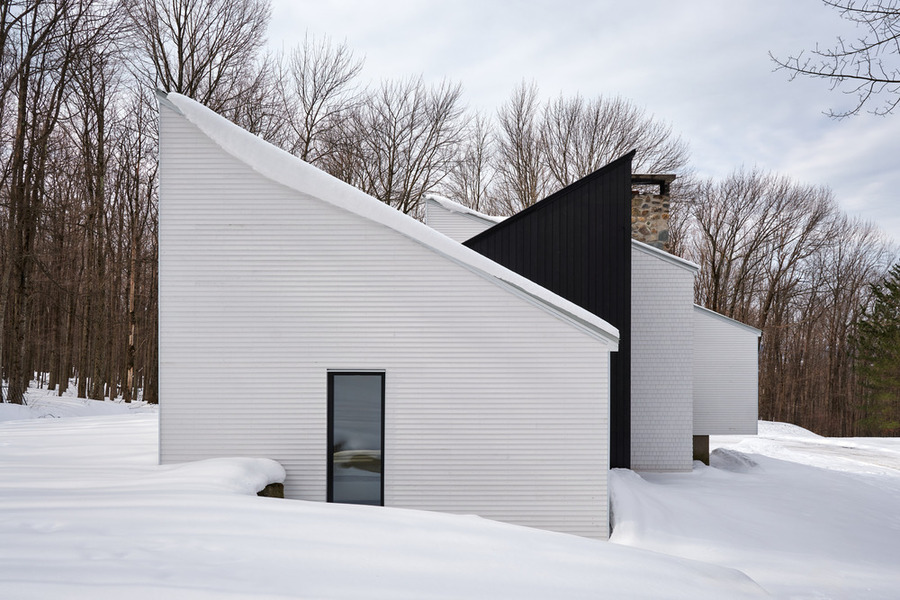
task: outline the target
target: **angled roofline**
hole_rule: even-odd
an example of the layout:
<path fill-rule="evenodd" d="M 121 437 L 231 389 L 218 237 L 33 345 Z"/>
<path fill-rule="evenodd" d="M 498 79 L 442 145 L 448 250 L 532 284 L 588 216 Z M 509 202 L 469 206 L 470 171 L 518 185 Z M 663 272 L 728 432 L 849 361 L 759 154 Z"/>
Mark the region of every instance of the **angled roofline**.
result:
<path fill-rule="evenodd" d="M 184 116 L 184 113 L 173 103 L 169 100 L 167 92 L 158 87 L 155 90 L 155 94 L 159 103 L 169 108 L 174 111 L 178 114 Z"/>
<path fill-rule="evenodd" d="M 506 219 L 508 217 L 493 216 L 482 213 L 439 195 L 435 194 L 426 194 L 424 198 L 426 202 L 430 202 L 438 205 L 450 212 L 457 213 L 485 223 L 485 224 L 494 225 Z"/>
<path fill-rule="evenodd" d="M 631 161 L 636 153 L 635 149 L 628 153 L 561 189 L 541 200 L 498 223 L 493 227 L 480 233 L 465 242 L 469 243 L 487 235 L 489 231 L 495 231 L 499 228 L 506 227 L 531 214 L 547 207 L 566 197 L 575 190 L 588 185 L 608 172 L 619 168 L 622 163 Z"/>
<path fill-rule="evenodd" d="M 632 239 L 632 247 L 654 257 L 659 258 L 673 264 L 694 274 L 698 273 L 701 267 L 695 263 L 644 243 L 637 240 Z"/>
<path fill-rule="evenodd" d="M 301 194 L 314 197 L 321 201 L 393 230 L 407 238 L 461 266 L 553 315 L 574 327 L 606 343 L 610 350 L 617 350 L 619 331 L 603 319 L 506 268 L 357 189 L 248 132 L 201 104 L 183 95 L 156 90 L 161 105 L 174 110 L 195 126 L 228 154 L 262 175 Z"/>
<path fill-rule="evenodd" d="M 757 337 L 761 337 L 762 331 L 754 327 L 739 321 L 723 315 L 717 312 L 702 306 L 694 304 L 694 309 L 700 313 L 709 315 L 736 327 L 743 328 L 749 332 L 754 333 Z"/>

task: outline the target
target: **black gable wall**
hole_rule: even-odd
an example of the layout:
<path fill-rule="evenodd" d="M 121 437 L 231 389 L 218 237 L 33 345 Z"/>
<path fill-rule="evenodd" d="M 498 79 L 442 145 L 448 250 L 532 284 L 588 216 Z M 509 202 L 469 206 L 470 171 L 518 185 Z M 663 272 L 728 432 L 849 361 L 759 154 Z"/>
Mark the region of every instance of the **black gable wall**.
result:
<path fill-rule="evenodd" d="M 630 468 L 631 262 L 631 167 L 634 151 L 589 175 L 465 242 L 467 246 L 599 316 L 617 328 L 620 334 L 619 351 L 611 355 L 610 442 L 610 467 Z"/>

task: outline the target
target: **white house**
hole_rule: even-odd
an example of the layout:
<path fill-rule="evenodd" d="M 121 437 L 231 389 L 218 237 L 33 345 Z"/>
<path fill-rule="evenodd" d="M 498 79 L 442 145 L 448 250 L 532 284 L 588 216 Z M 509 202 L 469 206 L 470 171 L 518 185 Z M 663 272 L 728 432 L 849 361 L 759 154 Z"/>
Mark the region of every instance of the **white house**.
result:
<path fill-rule="evenodd" d="M 708 435 L 753 434 L 757 432 L 758 398 L 758 348 L 759 330 L 693 304 L 693 285 L 698 265 L 636 240 L 631 240 L 631 351 L 630 400 L 631 468 L 642 471 L 689 471 L 695 458 L 708 459 Z M 504 219 L 482 214 L 444 198 L 430 197 L 426 199 L 426 218 L 429 225 L 461 242 L 490 228 Z"/>
<path fill-rule="evenodd" d="M 691 349 L 694 345 L 693 300 L 694 275 L 699 271 L 698 265 L 632 239 L 631 400 L 631 426 L 632 468 L 641 471 L 690 471 L 693 463 L 693 382 L 695 365 Z"/>
<path fill-rule="evenodd" d="M 693 310 L 694 326 L 694 390 L 693 432 L 695 436 L 739 434 L 756 434 L 758 425 L 758 370 L 757 365 L 760 330 L 696 305 Z"/>
<path fill-rule="evenodd" d="M 425 195 L 425 223 L 434 229 L 461 243 L 503 220 L 503 217 L 490 216 L 437 195 Z"/>
<path fill-rule="evenodd" d="M 597 316 L 252 135 L 184 96 L 160 93 L 159 305 L 160 462 L 169 463 L 232 455 L 269 457 L 286 467 L 285 496 L 304 500 L 353 502 L 473 514 L 503 521 L 598 538 L 608 537 L 609 360 L 618 343 L 618 331 Z"/>

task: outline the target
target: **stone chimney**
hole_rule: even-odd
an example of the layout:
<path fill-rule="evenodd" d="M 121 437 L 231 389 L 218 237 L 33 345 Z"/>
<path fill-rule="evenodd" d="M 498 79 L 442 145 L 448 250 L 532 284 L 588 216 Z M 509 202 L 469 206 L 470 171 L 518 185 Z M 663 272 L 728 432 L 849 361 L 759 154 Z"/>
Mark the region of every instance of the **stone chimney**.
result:
<path fill-rule="evenodd" d="M 632 174 L 632 208 L 631 212 L 632 238 L 662 250 L 669 251 L 670 185 L 677 175 L 671 174 Z"/>

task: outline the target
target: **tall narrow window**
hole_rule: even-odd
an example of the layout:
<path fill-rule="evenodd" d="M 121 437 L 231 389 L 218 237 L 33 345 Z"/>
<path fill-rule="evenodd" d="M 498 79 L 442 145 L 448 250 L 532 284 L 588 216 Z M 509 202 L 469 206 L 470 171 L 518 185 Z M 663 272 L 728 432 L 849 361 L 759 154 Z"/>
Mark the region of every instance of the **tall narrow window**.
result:
<path fill-rule="evenodd" d="M 327 498 L 329 502 L 376 505 L 383 505 L 383 431 L 384 409 L 384 373 L 348 372 L 334 372 L 328 374 L 328 393 L 329 425 L 328 448 L 328 483 Z"/>

